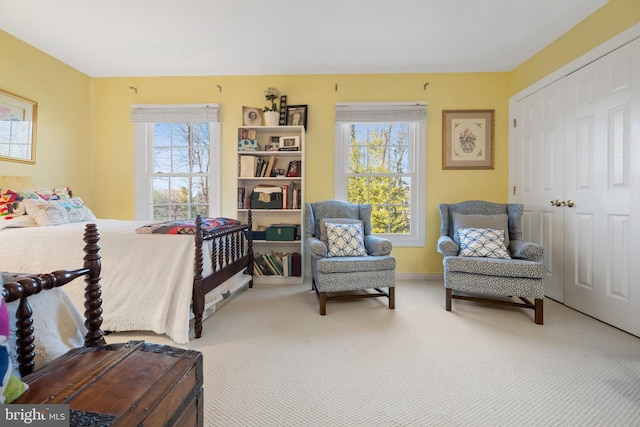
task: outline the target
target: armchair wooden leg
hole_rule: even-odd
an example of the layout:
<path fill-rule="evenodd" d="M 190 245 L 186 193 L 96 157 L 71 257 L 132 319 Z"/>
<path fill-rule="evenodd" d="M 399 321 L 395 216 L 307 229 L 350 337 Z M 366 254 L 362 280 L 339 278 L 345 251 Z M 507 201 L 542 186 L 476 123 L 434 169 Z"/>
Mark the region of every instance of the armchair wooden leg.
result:
<path fill-rule="evenodd" d="M 326 292 L 319 292 L 319 295 L 320 315 L 326 315 Z"/>
<path fill-rule="evenodd" d="M 388 288 L 389 300 L 389 309 L 394 309 L 395 307 L 395 285 L 394 287 L 390 287 Z"/>
<path fill-rule="evenodd" d="M 542 325 L 543 323 L 543 299 L 535 299 L 534 305 L 535 317 L 535 323 L 538 324 Z"/>
<path fill-rule="evenodd" d="M 450 288 L 446 288 L 446 303 L 445 305 L 446 311 L 451 311 L 452 292 L 452 289 Z"/>

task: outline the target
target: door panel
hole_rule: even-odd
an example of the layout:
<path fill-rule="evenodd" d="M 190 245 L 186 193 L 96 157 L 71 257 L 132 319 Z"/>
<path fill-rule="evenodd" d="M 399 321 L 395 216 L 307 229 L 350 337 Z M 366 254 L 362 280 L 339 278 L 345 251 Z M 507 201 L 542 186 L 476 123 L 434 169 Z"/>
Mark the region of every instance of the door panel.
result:
<path fill-rule="evenodd" d="M 563 200 L 564 190 L 564 172 L 563 168 L 564 148 L 563 144 L 564 132 L 563 104 L 564 100 L 564 83 L 560 81 L 546 87 L 517 103 L 513 115 L 516 119 L 515 137 L 510 148 L 512 152 L 510 174 L 510 203 L 523 203 L 525 210 L 523 221 L 524 239 L 542 245 L 545 251 L 545 294 L 561 303 L 564 298 L 563 279 L 564 263 L 564 221 L 562 208 L 551 204 L 551 201 Z"/>
<path fill-rule="evenodd" d="M 566 163 L 565 198 L 575 201 L 574 207 L 565 209 L 566 235 L 575 237 L 566 239 L 565 301 L 567 305 L 636 335 L 640 335 L 640 295 L 640 268 L 633 261 L 630 242 L 640 237 L 640 207 L 638 203 L 640 188 L 639 172 L 630 168 L 631 164 L 640 165 L 638 154 L 640 115 L 640 40 L 636 40 L 566 77 Z"/>

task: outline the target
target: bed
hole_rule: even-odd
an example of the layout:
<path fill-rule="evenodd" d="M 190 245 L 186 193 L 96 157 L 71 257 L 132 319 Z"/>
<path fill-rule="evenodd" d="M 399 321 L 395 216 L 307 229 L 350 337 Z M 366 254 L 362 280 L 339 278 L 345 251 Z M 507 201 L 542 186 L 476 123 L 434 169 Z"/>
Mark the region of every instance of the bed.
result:
<path fill-rule="evenodd" d="M 0 227 L 0 271 L 52 271 L 62 265 L 73 265 L 82 253 L 82 243 L 77 237 L 88 222 L 95 223 L 100 233 L 101 261 L 104 267 L 101 279 L 102 288 L 105 293 L 102 304 L 105 311 L 102 327 L 104 331 L 151 331 L 169 336 L 175 343 L 184 344 L 189 341 L 191 329 L 195 338 L 201 337 L 203 320 L 213 313 L 233 295 L 253 285 L 253 255 L 251 214 L 246 224 L 234 223 L 215 228 L 213 219 L 199 217 L 185 223 L 187 230 L 176 234 L 135 232 L 150 225 L 149 221 L 127 221 L 94 218 L 87 207 L 87 217 L 76 222 L 70 221 L 54 226 L 27 226 L 29 214 L 15 218 L 26 223 Z M 64 289 L 75 305 L 82 311 L 84 304 L 84 291 L 75 287 Z"/>
<path fill-rule="evenodd" d="M 6 419 L 21 419 L 28 424 L 32 420 L 68 420 L 66 425 L 155 425 L 200 426 L 204 425 L 203 400 L 203 360 L 201 352 L 142 341 L 130 341 L 106 344 L 101 327 L 102 322 L 101 261 L 98 230 L 95 224 L 85 224 L 84 238 L 84 258 L 76 260 L 77 269 L 56 270 L 50 273 L 33 274 L 2 272 L 0 281 L 2 293 L 0 300 L 0 404 L 7 408 Z M 84 288 L 85 308 L 84 317 L 62 289 Z M 31 408 L 35 405 L 46 406 L 45 417 L 19 418 L 25 405 Z M 117 394 L 104 392 L 118 389 Z"/>

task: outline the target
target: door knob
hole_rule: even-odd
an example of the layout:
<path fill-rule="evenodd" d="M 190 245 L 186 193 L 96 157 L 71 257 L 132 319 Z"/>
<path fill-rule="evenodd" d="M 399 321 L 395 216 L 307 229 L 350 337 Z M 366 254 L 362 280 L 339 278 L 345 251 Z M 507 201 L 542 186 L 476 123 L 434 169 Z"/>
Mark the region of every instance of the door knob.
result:
<path fill-rule="evenodd" d="M 575 206 L 575 202 L 573 200 L 569 199 L 566 204 L 570 209 L 572 207 Z"/>
<path fill-rule="evenodd" d="M 557 207 L 564 206 L 565 204 L 565 202 L 558 199 L 554 200 L 553 200 L 550 202 L 551 206 L 555 206 Z"/>

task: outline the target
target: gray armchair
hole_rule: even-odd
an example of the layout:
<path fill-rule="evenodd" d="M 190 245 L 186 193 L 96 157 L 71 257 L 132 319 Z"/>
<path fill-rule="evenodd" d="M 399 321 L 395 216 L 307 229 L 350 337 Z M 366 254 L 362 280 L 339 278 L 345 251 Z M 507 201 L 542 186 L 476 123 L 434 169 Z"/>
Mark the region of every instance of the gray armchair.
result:
<path fill-rule="evenodd" d="M 441 220 L 440 235 L 438 242 L 438 251 L 444 255 L 444 284 L 446 291 L 446 310 L 451 312 L 451 299 L 461 299 L 529 308 L 534 310 L 536 324 L 543 324 L 543 304 L 544 292 L 543 279 L 545 271 L 542 261 L 544 253 L 541 246 L 528 242 L 522 241 L 522 226 L 523 204 L 501 204 L 482 201 L 467 201 L 455 204 L 439 204 Z M 479 237 L 486 229 L 505 230 L 505 234 L 500 236 L 504 241 L 507 257 L 497 238 L 493 240 L 490 230 L 486 236 Z M 508 297 L 517 297 L 519 301 Z M 534 298 L 533 303 L 527 298 Z"/>
<path fill-rule="evenodd" d="M 371 204 L 354 204 L 337 200 L 330 200 L 306 204 L 306 247 L 310 257 L 313 288 L 318 295 L 321 315 L 326 315 L 326 300 L 354 298 L 387 297 L 389 301 L 389 309 L 395 309 L 395 258 L 391 257 L 392 243 L 387 239 L 371 234 L 372 226 L 371 220 L 372 208 Z"/>

